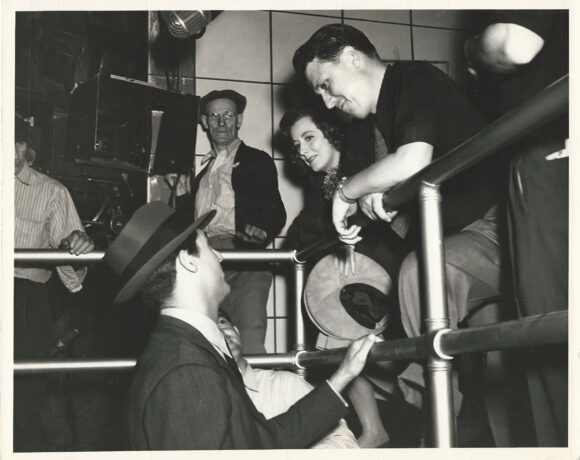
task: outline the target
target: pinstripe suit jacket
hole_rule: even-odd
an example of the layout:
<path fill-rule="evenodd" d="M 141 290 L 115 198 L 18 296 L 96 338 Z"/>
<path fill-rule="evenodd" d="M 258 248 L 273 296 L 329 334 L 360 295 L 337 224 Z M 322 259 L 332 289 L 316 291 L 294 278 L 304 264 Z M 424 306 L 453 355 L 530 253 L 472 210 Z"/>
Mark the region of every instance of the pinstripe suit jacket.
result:
<path fill-rule="evenodd" d="M 326 382 L 297 403 L 287 412 L 268 421 L 254 406 L 237 376 L 199 331 L 182 321 L 168 316 L 160 316 L 157 326 L 137 366 L 128 398 L 128 440 L 130 449 L 143 450 L 245 449 L 306 448 L 316 442 L 330 430 L 346 412 L 346 407 Z"/>

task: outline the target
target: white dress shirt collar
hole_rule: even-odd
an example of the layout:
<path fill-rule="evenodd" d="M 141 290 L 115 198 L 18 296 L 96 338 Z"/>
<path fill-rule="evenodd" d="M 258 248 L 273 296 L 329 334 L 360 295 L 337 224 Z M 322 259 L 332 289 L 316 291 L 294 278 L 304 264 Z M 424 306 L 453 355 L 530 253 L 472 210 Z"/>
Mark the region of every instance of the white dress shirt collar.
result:
<path fill-rule="evenodd" d="M 185 322 L 199 331 L 212 345 L 221 356 L 227 355 L 228 357 L 232 358 L 223 335 L 214 321 L 210 318 L 204 315 L 183 308 L 173 307 L 162 309 L 160 313 L 162 315 L 169 316 Z"/>

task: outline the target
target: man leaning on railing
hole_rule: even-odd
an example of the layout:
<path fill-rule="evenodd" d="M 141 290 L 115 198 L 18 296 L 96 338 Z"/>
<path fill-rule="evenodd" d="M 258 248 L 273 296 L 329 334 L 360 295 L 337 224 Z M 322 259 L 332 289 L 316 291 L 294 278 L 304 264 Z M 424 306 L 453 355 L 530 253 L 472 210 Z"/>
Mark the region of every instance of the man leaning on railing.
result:
<path fill-rule="evenodd" d="M 64 186 L 57 181 L 29 167 L 30 158 L 35 155 L 26 132 L 17 132 L 15 141 L 15 248 L 67 248 L 71 254 L 79 255 L 94 250 L 93 240 L 85 233 L 70 194 Z M 53 332 L 53 317 L 46 284 L 51 276 L 53 270 L 42 268 L 15 267 L 14 278 L 14 360 L 28 360 L 46 357 L 55 343 Z M 46 451 L 50 449 L 50 443 L 54 441 L 48 433 L 49 424 L 42 424 L 41 410 L 47 406 L 48 390 L 46 378 L 41 375 L 14 380 L 14 451 Z M 57 271 L 63 283 L 70 292 L 80 292 L 87 271 L 86 267 L 60 266 Z"/>

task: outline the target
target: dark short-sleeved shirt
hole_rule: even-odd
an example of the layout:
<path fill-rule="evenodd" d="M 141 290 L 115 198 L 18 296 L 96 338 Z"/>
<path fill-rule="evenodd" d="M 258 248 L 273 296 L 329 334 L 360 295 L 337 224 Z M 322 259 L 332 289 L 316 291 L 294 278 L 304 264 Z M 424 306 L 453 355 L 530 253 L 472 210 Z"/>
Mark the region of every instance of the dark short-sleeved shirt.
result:
<path fill-rule="evenodd" d="M 484 119 L 472 103 L 446 74 L 428 62 L 401 62 L 387 67 L 380 91 L 376 114 L 360 122 L 354 122 L 349 138 L 351 146 L 356 153 L 356 165 L 351 165 L 352 169 L 360 169 L 360 161 L 366 162 L 365 166 L 374 163 L 374 144 L 373 123 L 377 126 L 385 140 L 390 155 L 402 146 L 414 142 L 424 142 L 434 146 L 433 161 L 468 139 L 486 126 Z M 499 199 L 499 185 L 503 180 L 504 166 L 493 157 L 467 170 L 444 183 L 441 190 L 443 197 L 443 222 L 446 233 L 457 231 L 479 218 Z M 416 224 L 413 230 L 410 235 L 417 235 Z"/>

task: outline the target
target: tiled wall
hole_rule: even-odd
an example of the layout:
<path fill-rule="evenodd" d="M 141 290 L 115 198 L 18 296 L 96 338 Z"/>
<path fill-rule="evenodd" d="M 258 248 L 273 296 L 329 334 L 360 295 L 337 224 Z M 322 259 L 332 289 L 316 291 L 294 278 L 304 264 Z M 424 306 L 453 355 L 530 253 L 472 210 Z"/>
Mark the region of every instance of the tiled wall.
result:
<path fill-rule="evenodd" d="M 382 58 L 388 60 L 426 60 L 444 63 L 451 76 L 461 85 L 463 76 L 462 49 L 463 40 L 471 28 L 474 13 L 469 11 L 415 10 L 315 10 L 309 11 L 224 11 L 209 24 L 204 35 L 195 42 L 195 59 L 185 59 L 180 68 L 180 89 L 202 95 L 213 89 L 231 88 L 245 95 L 249 99 L 239 137 L 250 145 L 264 150 L 273 156 L 279 173 L 280 190 L 288 213 L 287 225 L 274 243 L 277 248 L 282 246 L 286 229 L 302 207 L 302 191 L 285 175 L 286 161 L 282 154 L 274 150 L 272 141 L 284 109 L 279 96 L 293 75 L 291 60 L 295 49 L 320 27 L 328 23 L 343 22 L 361 29 L 374 44 Z M 288 287 L 284 276 L 276 275 L 268 305 L 268 330 L 266 347 L 269 352 L 284 352 L 288 350 L 291 333 L 287 333 L 287 317 L 291 315 L 286 301 Z M 196 151 L 197 159 L 209 150 L 209 142 L 200 128 Z M 165 73 L 150 63 L 150 79 L 165 87 Z M 156 19 L 152 12 L 152 22 Z"/>

